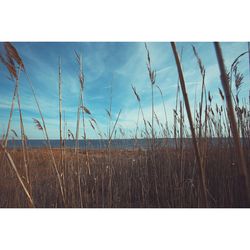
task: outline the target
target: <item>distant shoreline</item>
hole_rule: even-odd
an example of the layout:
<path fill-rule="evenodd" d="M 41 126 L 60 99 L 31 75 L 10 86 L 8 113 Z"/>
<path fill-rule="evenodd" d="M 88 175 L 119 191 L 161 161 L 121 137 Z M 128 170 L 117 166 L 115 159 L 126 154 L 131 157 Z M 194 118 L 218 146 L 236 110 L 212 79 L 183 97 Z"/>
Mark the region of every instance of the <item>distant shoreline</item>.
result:
<path fill-rule="evenodd" d="M 152 139 L 112 139 L 110 148 L 113 150 L 116 149 L 126 149 L 133 150 L 138 149 L 143 150 L 150 149 L 152 143 Z M 192 147 L 192 138 L 176 138 L 178 139 L 170 138 L 155 138 L 155 144 L 157 148 L 163 147 L 174 148 L 182 142 L 184 147 Z M 106 150 L 109 146 L 109 139 L 87 139 L 85 142 L 82 138 L 79 142 L 79 150 Z M 47 140 L 31 139 L 27 139 L 27 145 L 29 149 L 47 148 Z M 213 144 L 214 146 L 217 145 L 222 144 L 226 145 L 230 142 L 231 143 L 232 138 L 207 138 L 206 140 Z M 22 140 L 8 140 L 8 148 L 12 149 L 15 148 L 22 148 Z M 75 149 L 75 140 L 65 140 L 64 143 L 63 148 L 68 149 Z M 50 144 L 53 149 L 60 149 L 60 140 L 56 139 L 50 140 Z"/>

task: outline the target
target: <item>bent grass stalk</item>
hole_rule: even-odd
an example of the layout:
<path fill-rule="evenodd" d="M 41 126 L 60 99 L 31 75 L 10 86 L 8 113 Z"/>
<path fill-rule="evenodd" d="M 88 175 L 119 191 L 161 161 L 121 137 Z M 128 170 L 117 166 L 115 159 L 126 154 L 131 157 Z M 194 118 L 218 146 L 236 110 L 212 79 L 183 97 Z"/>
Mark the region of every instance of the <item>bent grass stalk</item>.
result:
<path fill-rule="evenodd" d="M 191 131 L 193 144 L 197 161 L 199 170 L 199 175 L 202 186 L 202 204 L 206 207 L 208 206 L 207 193 L 206 188 L 205 175 L 201 160 L 200 154 L 198 146 L 194 128 L 193 123 L 191 111 L 189 103 L 188 96 L 186 90 L 185 82 L 178 54 L 175 43 L 171 41 L 171 45 L 175 59 L 181 87 L 188 118 Z"/>
<path fill-rule="evenodd" d="M 244 179 L 248 201 L 249 203 L 250 201 L 250 188 L 249 177 L 247 167 L 243 150 L 241 146 L 240 138 L 239 133 L 237 128 L 237 124 L 234 112 L 231 95 L 229 79 L 225 68 L 224 61 L 221 48 L 219 42 L 214 42 L 214 45 L 218 62 L 219 67 L 221 75 L 221 80 L 222 86 L 224 91 L 227 104 L 227 108 L 228 116 L 233 137 L 237 153 L 239 157 L 240 164 L 239 164 L 244 177 Z"/>
<path fill-rule="evenodd" d="M 35 207 L 33 199 L 31 194 L 26 186 L 26 185 L 22 179 L 22 178 L 13 160 L 13 159 L 7 150 L 4 145 L 0 144 L 0 146 L 6 155 L 7 158 L 10 165 L 14 171 L 18 180 L 21 185 L 28 200 L 29 204 L 31 207 Z"/>
<path fill-rule="evenodd" d="M 27 159 L 27 152 L 25 140 L 25 134 L 23 120 L 21 106 L 19 93 L 18 88 L 17 86 L 17 94 L 18 106 L 20 122 L 21 137 L 22 143 L 22 148 L 24 164 L 26 176 L 26 179 L 29 185 L 30 182 L 29 177 L 29 173 Z"/>
<path fill-rule="evenodd" d="M 52 149 L 49 137 L 47 131 L 46 124 L 43 116 L 42 113 L 40 106 L 38 102 L 38 100 L 35 93 L 31 79 L 30 79 L 28 74 L 26 70 L 24 70 L 25 74 L 26 77 L 29 83 L 34 98 L 41 118 L 42 119 L 42 123 L 46 140 L 48 145 L 50 155 L 52 160 L 52 164 L 54 169 L 56 173 L 57 178 L 60 188 L 60 190 L 64 205 L 66 205 L 65 195 L 63 185 L 63 184 L 58 168 L 55 159 Z"/>

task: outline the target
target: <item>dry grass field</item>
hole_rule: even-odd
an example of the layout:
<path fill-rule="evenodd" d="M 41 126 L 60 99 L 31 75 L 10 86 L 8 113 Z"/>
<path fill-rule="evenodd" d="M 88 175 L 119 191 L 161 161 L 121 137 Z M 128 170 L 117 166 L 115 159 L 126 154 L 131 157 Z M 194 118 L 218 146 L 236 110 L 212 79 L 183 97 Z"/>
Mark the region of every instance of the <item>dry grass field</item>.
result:
<path fill-rule="evenodd" d="M 205 81 L 205 69 L 195 47 L 193 50 L 200 70 L 202 81 L 202 90 L 195 113 L 192 113 L 178 52 L 174 43 L 171 44 L 178 72 L 179 84 L 176 100 L 176 108 L 174 112 L 174 127 L 160 124 L 154 111 L 154 92 L 156 88 L 156 72 L 152 69 L 149 49 L 146 45 L 147 63 L 147 68 L 152 89 L 152 121 L 146 120 L 144 114 L 140 96 L 132 85 L 132 92 L 138 103 L 138 113 L 144 118 L 144 131 L 136 131 L 134 138 L 135 146 L 137 139 L 137 133 L 143 132 L 148 143 L 146 149 L 113 149 L 111 145 L 116 127 L 119 122 L 119 113 L 106 139 L 109 143 L 106 147 L 99 150 L 84 149 L 79 147 L 79 129 L 85 121 L 80 119 L 80 115 L 87 114 L 91 115 L 91 111 L 86 108 L 83 101 L 84 80 L 82 68 L 82 56 L 76 53 L 76 59 L 79 65 L 79 83 L 80 87 L 76 134 L 71 134 L 75 142 L 75 148 L 65 148 L 64 143 L 62 121 L 60 66 L 59 67 L 59 110 L 60 148 L 54 149 L 51 145 L 43 115 L 31 81 L 22 60 L 14 46 L 10 43 L 4 43 L 6 55 L 1 55 L 1 64 L 6 67 L 16 86 L 14 91 L 7 131 L 2 137 L 0 151 L 0 207 L 11 208 L 37 207 L 42 208 L 164 208 L 193 208 L 250 207 L 249 170 L 250 162 L 250 115 L 249 104 L 241 103 L 237 95 L 229 88 L 234 75 L 236 87 L 241 85 L 241 76 L 237 70 L 237 59 L 231 69 L 231 75 L 225 69 L 222 52 L 219 43 L 214 44 L 220 70 L 222 87 L 218 90 L 224 105 L 218 105 L 214 103 L 210 92 L 207 91 Z M 40 119 L 33 119 L 37 129 L 42 132 L 47 143 L 46 147 L 37 149 L 28 147 L 22 119 L 22 108 L 19 95 L 19 77 L 21 73 L 27 77 L 35 100 L 35 104 L 40 114 Z M 20 125 L 22 144 L 21 148 L 12 148 L 8 146 L 8 140 L 11 129 L 11 119 L 15 100 L 17 100 L 20 119 Z M 159 146 L 157 141 L 156 126 L 161 132 L 161 138 L 165 138 L 164 144 Z M 93 117 L 92 122 L 92 128 L 101 134 L 97 123 Z M 171 134 L 175 141 L 175 145 L 169 145 L 168 138 Z M 183 94 L 183 101 L 178 97 Z M 184 138 L 191 138 L 189 142 Z M 213 138 L 217 138 L 215 144 Z"/>

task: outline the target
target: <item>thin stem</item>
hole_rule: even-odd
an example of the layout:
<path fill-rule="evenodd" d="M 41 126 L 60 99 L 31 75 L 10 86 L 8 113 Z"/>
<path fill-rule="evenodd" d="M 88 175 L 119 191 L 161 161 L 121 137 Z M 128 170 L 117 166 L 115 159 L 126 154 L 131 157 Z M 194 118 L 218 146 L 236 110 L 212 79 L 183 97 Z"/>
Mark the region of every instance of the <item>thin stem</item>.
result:
<path fill-rule="evenodd" d="M 250 192 L 249 177 L 247 167 L 243 150 L 241 144 L 240 139 L 239 132 L 237 128 L 237 124 L 234 111 L 231 95 L 229 80 L 226 71 L 224 63 L 224 61 L 221 48 L 219 42 L 214 42 L 215 49 L 221 75 L 221 80 L 222 86 L 224 91 L 227 104 L 227 108 L 228 116 L 233 137 L 236 148 L 237 153 L 239 157 L 240 164 L 240 168 L 243 174 L 244 178 L 244 183 L 246 188 L 248 200 L 249 203 L 250 201 Z"/>
<path fill-rule="evenodd" d="M 175 43 L 171 41 L 171 44 L 176 63 L 177 68 L 180 81 L 180 83 L 183 95 L 185 105 L 189 122 L 191 131 L 193 144 L 195 152 L 196 158 L 198 164 L 200 181 L 201 181 L 202 185 L 202 202 L 205 207 L 207 207 L 208 206 L 207 197 L 204 168 L 203 170 L 201 161 L 200 154 L 198 146 L 194 128 L 193 123 L 191 111 L 189 103 L 188 96 L 186 90 L 185 82 L 180 62 L 178 54 Z"/>

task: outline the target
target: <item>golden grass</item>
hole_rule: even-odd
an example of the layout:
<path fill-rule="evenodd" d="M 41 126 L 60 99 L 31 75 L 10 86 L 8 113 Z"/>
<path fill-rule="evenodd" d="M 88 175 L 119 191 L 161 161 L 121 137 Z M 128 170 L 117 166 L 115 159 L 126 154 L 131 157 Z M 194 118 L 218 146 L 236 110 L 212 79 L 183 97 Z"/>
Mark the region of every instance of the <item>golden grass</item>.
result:
<path fill-rule="evenodd" d="M 110 97 L 110 107 L 107 111 L 109 119 L 109 132 L 106 137 L 107 145 L 97 150 L 90 150 L 86 147 L 80 149 L 79 144 L 80 115 L 82 114 L 82 123 L 84 130 L 84 139 L 86 143 L 85 114 L 88 118 L 92 128 L 103 139 L 105 134 L 100 129 L 90 110 L 84 106 L 83 97 L 84 81 L 82 57 L 76 53 L 76 58 L 79 65 L 79 82 L 80 88 L 77 121 L 77 128 L 75 136 L 68 128 L 68 134 L 75 142 L 75 147 L 71 149 L 65 147 L 66 138 L 62 138 L 62 98 L 61 87 L 62 81 L 61 66 L 59 61 L 59 111 L 60 149 L 52 148 L 45 122 L 33 85 L 21 58 L 12 44 L 6 42 L 5 46 L 6 56 L 0 55 L 1 62 L 6 67 L 15 83 L 7 131 L 1 142 L 0 207 L 249 207 L 250 192 L 249 188 L 250 142 L 249 107 L 239 101 L 239 88 L 243 77 L 236 68 L 238 59 L 232 64 L 230 81 L 226 72 L 220 47 L 217 42 L 215 45 L 224 93 L 219 88 L 219 93 L 222 99 L 227 105 L 214 103 L 211 93 L 206 94 L 205 75 L 205 69 L 196 49 L 192 47 L 199 67 L 202 79 L 201 83 L 202 89 L 198 110 L 191 111 L 181 64 L 175 43 L 171 44 L 177 68 L 183 100 L 177 87 L 176 104 L 174 112 L 174 128 L 169 128 L 167 120 L 167 113 L 162 91 L 156 84 L 156 71 L 152 69 L 149 50 L 146 44 L 147 68 L 151 85 L 152 103 L 152 115 L 151 123 L 145 119 L 141 99 L 134 86 L 131 87 L 138 103 L 138 116 L 133 144 L 134 148 L 130 150 L 112 148 L 113 140 L 117 131 L 121 110 L 112 125 L 112 93 Z M 35 126 L 42 131 L 47 144 L 46 148 L 34 149 L 28 148 L 26 135 L 22 120 L 22 108 L 18 88 L 19 77 L 21 73 L 25 74 L 32 91 L 33 96 L 40 115 L 39 119 L 34 118 Z M 11 123 L 14 104 L 16 97 L 18 102 L 22 147 L 14 149 L 9 148 L 7 139 L 11 130 Z M 157 115 L 154 110 L 154 85 L 160 91 L 165 117 L 165 125 L 161 124 Z M 144 135 L 147 144 L 144 149 L 138 148 L 138 122 L 141 113 L 144 125 Z M 234 75 L 237 92 L 235 97 L 230 86 Z M 167 137 L 172 135 L 175 142 L 174 146 Z M 159 144 L 158 137 L 164 137 L 163 143 Z M 159 128 L 159 136 L 156 132 L 156 124 Z M 188 125 L 184 117 L 187 112 Z M 120 129 L 122 136 L 126 137 L 125 133 Z M 235 116 L 234 107 L 237 111 L 237 120 Z M 185 103 L 186 113 L 183 111 Z M 148 132 L 148 125 L 152 132 Z M 247 54 L 243 53 L 238 58 Z M 205 108 L 203 104 L 205 98 Z"/>

